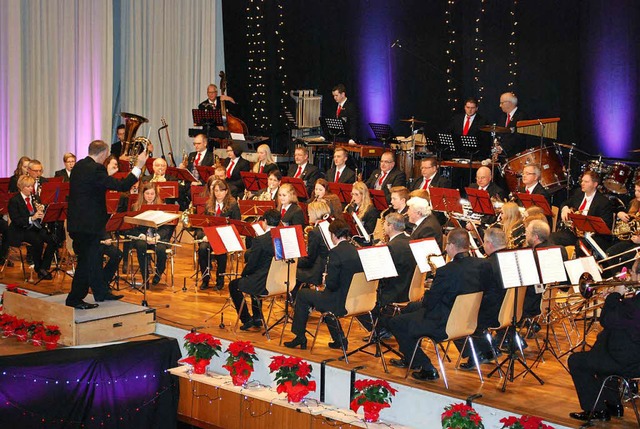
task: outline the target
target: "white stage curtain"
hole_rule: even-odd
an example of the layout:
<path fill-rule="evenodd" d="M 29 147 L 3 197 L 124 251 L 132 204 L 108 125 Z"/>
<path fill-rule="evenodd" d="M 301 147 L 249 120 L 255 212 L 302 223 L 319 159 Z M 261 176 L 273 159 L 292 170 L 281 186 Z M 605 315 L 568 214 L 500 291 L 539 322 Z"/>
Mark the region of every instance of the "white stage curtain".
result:
<path fill-rule="evenodd" d="M 121 111 L 137 114 L 147 118 L 151 122 L 140 127 L 136 135 L 149 136 L 155 147 L 155 156 L 161 155 L 158 143 L 157 130 L 161 125 L 161 117 L 165 118 L 168 124 L 176 163 L 180 162 L 183 150 L 189 152 L 193 150 L 187 129 L 193 126 L 192 111 L 206 96 L 206 86 L 210 83 L 217 83 L 218 72 L 224 68 L 224 56 L 222 40 L 222 1 L 200 0 L 120 0 L 120 10 L 116 22 L 116 56 L 116 63 L 120 64 L 119 74 L 114 77 L 115 91 L 114 117 L 117 125 Z M 168 152 L 167 142 L 163 131 L 164 151 Z"/>
<path fill-rule="evenodd" d="M 95 138 L 109 136 L 111 124 L 113 70 L 112 65 L 112 0 L 30 0 L 26 1 L 0 0 L 0 94 L 0 175 L 5 178 L 14 172 L 19 157 L 24 155 L 41 160 L 44 165 L 45 176 L 52 176 L 54 171 L 63 167 L 62 157 L 65 152 L 73 152 L 81 157 L 86 155 L 88 143 Z"/>
<path fill-rule="evenodd" d="M 148 135 L 156 143 L 160 118 L 164 116 L 169 124 L 177 162 L 183 149 L 190 151 L 191 145 L 186 133 L 192 123 L 190 110 L 206 97 L 206 84 L 216 81 L 217 74 L 223 67 L 222 0 L 0 0 L 0 177 L 7 177 L 13 173 L 19 157 L 25 155 L 42 160 L 46 176 L 52 176 L 55 170 L 63 168 L 62 157 L 65 152 L 73 152 L 80 158 L 86 156 L 88 145 L 93 138 L 113 142 L 115 128 L 121 121 L 120 110 L 148 117 L 151 123 L 140 128 L 137 135 Z"/>

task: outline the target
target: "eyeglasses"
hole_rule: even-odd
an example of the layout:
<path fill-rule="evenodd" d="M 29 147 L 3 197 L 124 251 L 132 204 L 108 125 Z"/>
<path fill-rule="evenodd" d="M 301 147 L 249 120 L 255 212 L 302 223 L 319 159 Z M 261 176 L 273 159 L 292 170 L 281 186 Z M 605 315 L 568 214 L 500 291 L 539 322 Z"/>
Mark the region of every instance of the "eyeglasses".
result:
<path fill-rule="evenodd" d="M 391 160 L 382 160 L 379 162 L 387 164 L 388 163 L 392 163 L 395 161 Z"/>

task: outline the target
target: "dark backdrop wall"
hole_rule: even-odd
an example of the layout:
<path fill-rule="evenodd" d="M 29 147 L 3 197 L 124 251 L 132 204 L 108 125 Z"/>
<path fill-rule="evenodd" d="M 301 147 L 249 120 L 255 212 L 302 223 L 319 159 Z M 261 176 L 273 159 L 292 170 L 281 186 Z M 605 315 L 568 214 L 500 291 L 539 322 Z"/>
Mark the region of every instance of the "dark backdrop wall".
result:
<path fill-rule="evenodd" d="M 336 110 L 330 91 L 337 82 L 347 85 L 347 95 L 359 104 L 361 112 L 360 128 L 363 139 L 372 137 L 367 122 L 388 122 L 399 135 L 408 135 L 408 126 L 398 120 L 413 116 L 426 122 L 425 131 L 432 134 L 440 130 L 468 96 L 481 97 L 481 113 L 492 120 L 500 114 L 498 103 L 500 93 L 511 89 L 518 95 L 521 107 L 531 118 L 560 117 L 558 141 L 575 144 L 588 152 L 614 156 L 625 156 L 640 136 L 640 128 L 634 119 L 638 82 L 640 78 L 638 45 L 640 34 L 638 22 L 640 3 L 632 0 L 592 1 L 521 0 L 516 2 L 504 0 L 430 1 L 411 0 L 307 1 L 286 0 L 263 2 L 233 1 L 223 2 L 227 72 L 230 77 L 229 92 L 240 101 L 238 113 L 250 116 L 250 94 L 244 89 L 249 81 L 247 16 L 254 13 L 255 5 L 262 5 L 266 54 L 273 64 L 279 39 L 283 42 L 282 71 L 273 65 L 263 75 L 268 87 L 269 125 L 247 122 L 251 130 L 275 136 L 286 132 L 281 115 L 282 90 L 314 88 L 324 95 L 323 112 L 330 115 Z M 607 119 L 625 132 L 615 132 L 613 124 L 604 123 Z"/>

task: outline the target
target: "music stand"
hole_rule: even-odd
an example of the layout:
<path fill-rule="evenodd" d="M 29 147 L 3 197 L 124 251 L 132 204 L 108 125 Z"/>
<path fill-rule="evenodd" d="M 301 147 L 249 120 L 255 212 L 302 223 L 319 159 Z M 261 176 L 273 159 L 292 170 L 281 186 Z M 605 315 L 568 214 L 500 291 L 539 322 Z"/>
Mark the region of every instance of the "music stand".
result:
<path fill-rule="evenodd" d="M 352 188 L 352 184 L 348 184 L 336 182 L 328 182 L 329 189 L 333 194 L 337 195 L 341 203 L 345 203 L 347 204 L 351 202 L 352 198 L 351 194 Z"/>
<path fill-rule="evenodd" d="M 167 181 L 165 182 L 156 182 L 156 189 L 157 187 L 159 197 L 163 200 L 172 199 L 176 199 L 178 196 L 178 189 L 179 185 L 178 182 L 172 181 Z"/>
<path fill-rule="evenodd" d="M 268 175 L 264 173 L 258 173 L 241 171 L 240 174 L 246 189 L 247 190 L 255 192 L 268 187 Z"/>
<path fill-rule="evenodd" d="M 250 237 L 256 237 L 256 233 L 250 223 L 239 220 L 229 219 L 229 224 L 235 226 L 238 232 L 241 236 Z"/>
<path fill-rule="evenodd" d="M 390 125 L 386 124 L 376 123 L 369 123 L 370 128 L 373 132 L 376 139 L 382 141 L 384 146 L 387 147 L 388 145 L 388 140 L 395 140 L 395 135 Z"/>
<path fill-rule="evenodd" d="M 67 200 L 69 193 L 69 182 L 53 182 L 49 181 L 49 182 L 42 184 L 40 195 L 40 199 L 41 203 L 47 205 L 53 203 L 68 201 Z"/>
<path fill-rule="evenodd" d="M 215 226 L 219 226 L 228 224 L 229 219 L 224 217 L 215 216 L 200 214 L 190 214 L 188 217 L 192 228 L 198 228 L 202 229 L 206 227 Z M 199 265 L 198 263 L 195 272 L 196 273 L 190 277 L 195 277 L 195 287 L 196 291 L 198 290 L 199 270 Z M 194 253 L 195 251 L 195 247 L 199 242 L 194 241 Z"/>
<path fill-rule="evenodd" d="M 432 187 L 429 190 L 430 197 L 433 210 L 452 213 L 464 213 L 460 201 L 461 197 L 459 191 L 456 189 Z"/>
<path fill-rule="evenodd" d="M 9 191 L 9 186 L 10 178 L 8 177 L 6 178 L 0 178 L 0 193 L 8 193 Z"/>
<path fill-rule="evenodd" d="M 106 200 L 106 206 L 108 215 L 109 214 L 113 214 L 117 212 L 117 210 L 121 196 L 119 192 L 111 191 L 107 191 L 105 196 Z"/>
<path fill-rule="evenodd" d="M 380 211 L 383 211 L 389 208 L 389 204 L 387 201 L 385 194 L 383 190 L 379 190 L 371 189 L 369 191 L 372 202 L 375 208 Z"/>
<path fill-rule="evenodd" d="M 207 182 L 209 178 L 215 174 L 215 167 L 200 165 L 195 167 L 202 182 Z"/>
<path fill-rule="evenodd" d="M 602 218 L 595 216 L 591 216 L 576 214 L 568 214 L 569 217 L 573 222 L 575 229 L 585 232 L 593 232 L 600 235 L 611 235 L 611 231 L 607 225 Z"/>
<path fill-rule="evenodd" d="M 319 119 L 323 133 L 331 137 L 332 142 L 335 146 L 336 138 L 338 136 L 342 136 L 346 135 L 346 131 L 344 127 L 344 122 L 341 118 L 325 117 L 319 117 Z"/>
<path fill-rule="evenodd" d="M 460 137 L 461 146 L 462 150 L 469 154 L 469 158 L 470 166 L 473 164 L 473 155 L 478 152 L 478 141 L 476 136 L 462 135 Z M 469 182 L 472 183 L 472 167 L 469 168 Z"/>
<path fill-rule="evenodd" d="M 287 177 L 283 177 L 281 183 L 290 183 L 294 188 L 298 197 L 303 199 L 307 199 L 308 197 L 307 189 L 303 180 L 299 178 Z"/>
<path fill-rule="evenodd" d="M 472 211 L 475 213 L 478 213 L 486 215 L 495 215 L 495 211 L 492 204 L 489 193 L 485 190 L 482 190 L 474 188 L 466 187 L 465 190 L 468 199 L 472 207 Z"/>
<path fill-rule="evenodd" d="M 45 214 L 41 222 L 43 225 L 47 223 L 54 223 L 54 231 L 52 235 L 55 237 L 57 236 L 56 232 L 59 222 L 63 223 L 67 216 L 68 202 L 52 202 L 47 205 Z M 48 273 L 51 274 L 55 272 L 62 272 L 63 274 L 73 278 L 71 275 L 64 270 L 60 268 L 60 262 L 56 256 L 55 261 L 55 267 L 51 269 Z M 41 278 L 34 284 L 37 285 L 45 278 Z"/>
<path fill-rule="evenodd" d="M 129 161 L 127 160 L 118 159 L 118 171 L 123 173 L 127 173 L 131 171 L 131 166 Z"/>
<path fill-rule="evenodd" d="M 223 119 L 221 110 L 217 109 L 209 110 L 211 109 L 192 109 L 192 115 L 194 124 L 198 126 L 223 126 Z"/>
<path fill-rule="evenodd" d="M 189 183 L 198 181 L 189 170 L 185 168 L 171 167 L 167 166 L 165 175 L 169 175 L 174 177 L 178 179 Z"/>
<path fill-rule="evenodd" d="M 116 246 L 119 250 L 120 238 L 120 232 L 123 231 L 128 230 L 133 228 L 133 225 L 129 224 L 124 221 L 124 216 L 134 216 L 140 212 L 115 212 L 115 209 L 112 215 L 107 222 L 104 230 L 108 233 L 115 232 L 116 240 Z M 119 286 L 120 276 L 120 264 L 118 264 L 116 272 L 116 290 L 120 290 Z M 125 279 L 125 282 L 129 283 L 133 288 L 134 286 Z M 127 257 L 127 255 L 123 255 L 123 257 Z"/>
<path fill-rule="evenodd" d="M 456 153 L 457 149 L 453 139 L 453 135 L 444 133 L 438 133 L 438 147 L 441 152 L 445 151 L 446 152 L 451 152 Z"/>
<path fill-rule="evenodd" d="M 241 214 L 241 217 L 255 217 L 262 216 L 267 210 L 275 208 L 275 201 L 246 200 L 239 200 L 238 203 Z"/>
<path fill-rule="evenodd" d="M 544 212 L 544 215 L 548 217 L 552 216 L 552 212 L 548 202 L 544 196 L 539 194 L 516 193 L 517 198 L 521 201 L 525 209 L 527 209 L 532 206 L 536 206 L 541 208 Z"/>

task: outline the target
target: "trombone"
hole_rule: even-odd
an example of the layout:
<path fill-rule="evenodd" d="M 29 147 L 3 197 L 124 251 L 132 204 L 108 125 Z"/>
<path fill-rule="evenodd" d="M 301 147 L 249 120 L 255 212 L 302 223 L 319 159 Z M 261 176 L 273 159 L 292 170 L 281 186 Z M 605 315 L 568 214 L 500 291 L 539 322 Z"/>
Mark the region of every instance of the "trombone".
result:
<path fill-rule="evenodd" d="M 640 251 L 640 245 L 635 247 L 627 250 L 614 255 L 608 257 L 596 262 L 601 266 L 602 271 L 610 270 L 617 267 L 627 264 L 638 258 Z M 625 260 L 610 266 L 605 267 L 601 264 L 607 261 L 618 258 L 623 255 L 636 252 L 634 255 Z"/>

